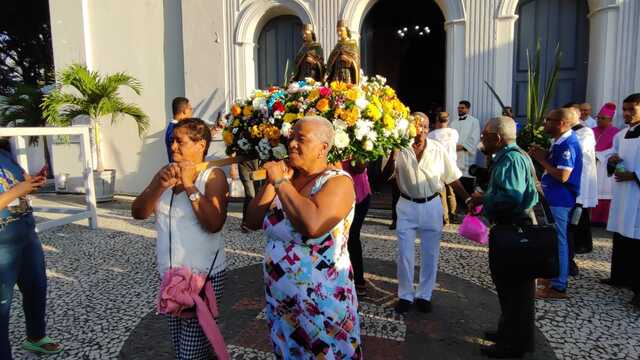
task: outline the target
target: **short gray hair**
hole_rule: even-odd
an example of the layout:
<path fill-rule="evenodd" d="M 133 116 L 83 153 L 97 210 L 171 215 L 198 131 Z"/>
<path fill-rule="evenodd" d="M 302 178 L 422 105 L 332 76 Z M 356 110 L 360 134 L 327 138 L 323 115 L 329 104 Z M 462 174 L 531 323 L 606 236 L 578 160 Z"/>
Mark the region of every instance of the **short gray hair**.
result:
<path fill-rule="evenodd" d="M 304 117 L 297 122 L 296 125 L 306 123 L 312 123 L 314 126 L 314 136 L 320 141 L 328 144 L 328 152 L 333 147 L 335 134 L 333 125 L 330 121 L 325 118 L 321 116 L 314 115 L 310 115 Z"/>
<path fill-rule="evenodd" d="M 487 126 L 495 130 L 495 131 L 505 142 L 510 143 L 516 140 L 517 134 L 517 129 L 516 122 L 512 118 L 503 116 L 493 118 L 488 121 Z"/>

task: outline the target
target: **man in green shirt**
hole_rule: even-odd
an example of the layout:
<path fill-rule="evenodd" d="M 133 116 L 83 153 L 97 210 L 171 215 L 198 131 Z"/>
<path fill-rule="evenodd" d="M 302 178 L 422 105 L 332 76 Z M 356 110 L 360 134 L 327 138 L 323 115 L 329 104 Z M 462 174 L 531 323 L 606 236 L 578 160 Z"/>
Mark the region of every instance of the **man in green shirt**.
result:
<path fill-rule="evenodd" d="M 493 157 L 490 172 L 490 180 L 486 194 L 474 193 L 467 206 L 471 209 L 483 204 L 483 213 L 492 223 L 503 224 L 515 224 L 528 222 L 532 207 L 539 201 L 534 178 L 531 171 L 532 163 L 530 159 L 516 144 L 516 125 L 514 120 L 508 117 L 498 117 L 490 120 L 483 129 L 481 139 L 485 154 Z M 533 279 L 516 278 L 509 274 L 501 274 L 491 273 L 498 295 L 502 314 L 500 318 L 497 331 L 485 333 L 485 339 L 495 342 L 495 345 L 483 347 L 482 352 L 487 356 L 496 358 L 521 357 L 526 352 L 533 351 L 534 346 L 535 284 Z"/>

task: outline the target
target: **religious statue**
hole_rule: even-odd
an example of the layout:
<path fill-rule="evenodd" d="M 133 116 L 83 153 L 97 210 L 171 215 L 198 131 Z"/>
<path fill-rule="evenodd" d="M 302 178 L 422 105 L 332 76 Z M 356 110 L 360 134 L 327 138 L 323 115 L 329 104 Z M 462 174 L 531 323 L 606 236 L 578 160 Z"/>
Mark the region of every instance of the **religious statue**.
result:
<path fill-rule="evenodd" d="M 312 24 L 305 24 L 302 29 L 303 43 L 296 56 L 295 61 L 295 72 L 289 81 L 296 81 L 303 80 L 308 77 L 318 81 L 323 81 L 325 74 L 325 67 L 323 50 L 321 46 L 316 40 L 316 35 L 315 35 Z"/>
<path fill-rule="evenodd" d="M 339 20 L 337 24 L 337 32 L 339 40 L 330 55 L 327 65 L 327 82 L 338 81 L 354 84 L 359 84 L 360 78 L 360 62 L 358 45 L 355 40 L 351 39 L 351 34 L 344 20 Z"/>

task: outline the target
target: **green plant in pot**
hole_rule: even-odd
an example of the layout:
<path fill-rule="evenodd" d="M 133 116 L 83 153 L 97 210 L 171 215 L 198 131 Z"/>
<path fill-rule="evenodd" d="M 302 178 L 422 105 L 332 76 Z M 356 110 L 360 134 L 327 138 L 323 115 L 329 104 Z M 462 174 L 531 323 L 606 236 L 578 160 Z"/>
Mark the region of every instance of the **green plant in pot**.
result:
<path fill-rule="evenodd" d="M 121 87 L 127 87 L 134 91 L 137 95 L 141 95 L 142 87 L 139 81 L 133 77 L 123 72 L 103 75 L 96 71 L 90 71 L 84 65 L 73 64 L 62 71 L 58 76 L 56 88 L 46 96 L 42 104 L 43 112 L 49 124 L 60 126 L 71 126 L 73 119 L 79 116 L 86 116 L 90 119 L 91 137 L 91 146 L 96 155 L 94 176 L 96 184 L 97 201 L 107 201 L 113 199 L 113 190 L 115 186 L 115 169 L 105 169 L 102 158 L 100 122 L 103 117 L 110 116 L 112 124 L 123 116 L 134 120 L 141 137 L 149 127 L 149 118 L 137 105 L 125 102 L 118 92 Z"/>
<path fill-rule="evenodd" d="M 544 132 L 544 120 L 549 110 L 550 102 L 554 95 L 560 66 L 560 62 L 562 54 L 559 48 L 559 44 L 556 46 L 553 67 L 546 78 L 546 84 L 544 84 L 544 92 L 541 92 L 541 45 L 539 39 L 536 44 L 535 63 L 532 65 L 527 51 L 528 71 L 527 98 L 527 109 L 526 114 L 527 122 L 520 132 L 517 141 L 518 145 L 522 148 L 526 150 L 533 144 L 546 148 L 550 147 L 550 139 Z"/>

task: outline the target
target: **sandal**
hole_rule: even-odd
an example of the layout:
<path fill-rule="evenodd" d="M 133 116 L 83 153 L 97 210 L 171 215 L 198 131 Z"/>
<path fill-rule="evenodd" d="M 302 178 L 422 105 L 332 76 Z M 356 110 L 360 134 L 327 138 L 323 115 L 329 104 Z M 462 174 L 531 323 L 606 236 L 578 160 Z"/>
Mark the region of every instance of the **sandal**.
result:
<path fill-rule="evenodd" d="M 49 337 L 46 336 L 36 342 L 33 342 L 27 339 L 22 345 L 22 348 L 25 350 L 40 354 L 50 355 L 59 353 L 63 350 L 62 346 L 61 346 Z M 58 348 L 54 350 L 49 350 L 44 347 L 46 345 L 58 345 Z"/>

